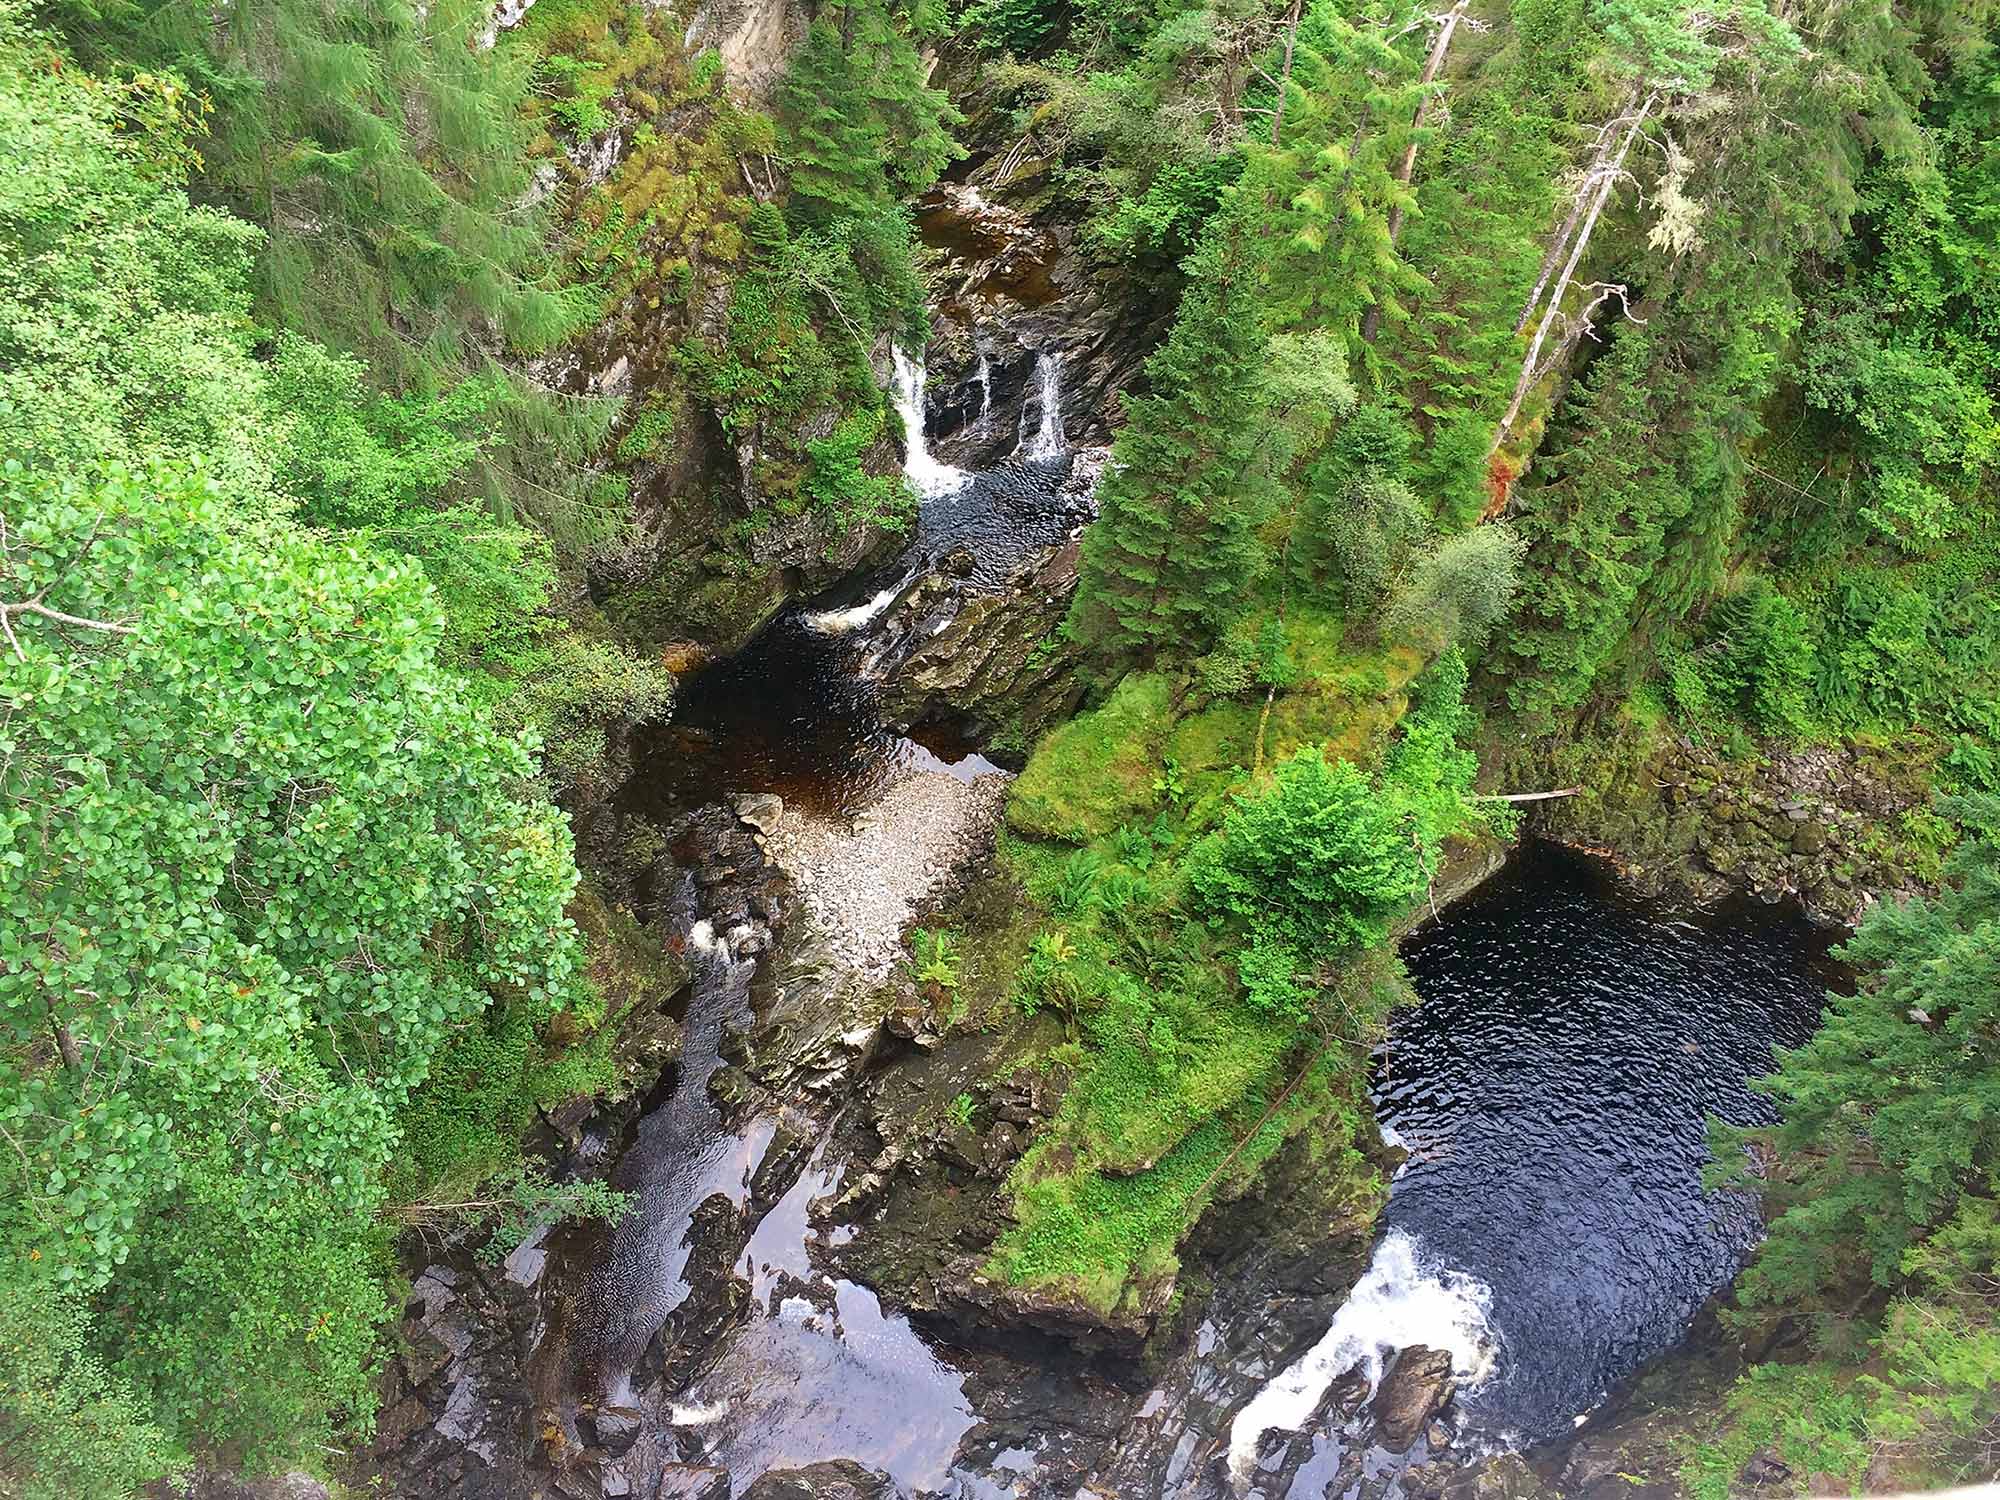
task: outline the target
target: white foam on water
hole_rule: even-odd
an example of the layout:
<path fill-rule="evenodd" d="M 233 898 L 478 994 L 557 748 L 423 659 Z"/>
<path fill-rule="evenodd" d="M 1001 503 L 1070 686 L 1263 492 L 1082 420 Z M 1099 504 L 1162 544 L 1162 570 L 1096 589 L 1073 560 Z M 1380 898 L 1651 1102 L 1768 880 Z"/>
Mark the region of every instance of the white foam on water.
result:
<path fill-rule="evenodd" d="M 904 424 L 906 440 L 905 474 L 922 495 L 937 496 L 955 492 L 968 484 L 970 476 L 963 470 L 936 460 L 928 451 L 924 431 L 924 396 L 926 373 L 922 365 L 911 361 L 901 348 L 892 344 L 893 403 Z"/>
<path fill-rule="evenodd" d="M 716 936 L 713 925 L 707 918 L 696 921 L 688 932 L 686 943 L 688 947 L 700 951 L 714 953 L 723 951 L 723 941 Z"/>
<path fill-rule="evenodd" d="M 675 1426 L 696 1426 L 712 1422 L 728 1413 L 727 1403 L 717 1402 L 704 1405 L 671 1405 L 669 1411 L 671 1424 Z"/>
<path fill-rule="evenodd" d="M 1038 352 L 1036 369 L 1040 399 L 1040 420 L 1038 429 L 1032 436 L 1023 433 L 1016 444 L 1022 458 L 1037 460 L 1059 458 L 1066 450 L 1066 439 L 1062 418 L 1059 356 L 1044 351 Z"/>
<path fill-rule="evenodd" d="M 1417 1240 L 1402 1230 L 1391 1230 L 1377 1246 L 1370 1267 L 1338 1310 L 1324 1336 L 1313 1348 L 1266 1384 L 1236 1415 L 1230 1430 L 1229 1465 L 1233 1482 L 1240 1491 L 1255 1465 L 1258 1440 L 1267 1429 L 1296 1429 L 1306 1422 L 1335 1378 L 1358 1366 L 1365 1371 L 1371 1393 L 1382 1379 L 1388 1354 L 1417 1345 L 1449 1351 L 1460 1390 L 1475 1388 L 1492 1369 L 1496 1340 L 1490 1322 L 1492 1289 L 1467 1273 L 1425 1265 Z"/>
<path fill-rule="evenodd" d="M 866 626 L 887 611 L 913 579 L 914 575 L 910 575 L 887 587 L 862 603 L 843 609 L 822 611 L 806 614 L 802 619 L 808 629 L 821 634 L 846 634 Z"/>

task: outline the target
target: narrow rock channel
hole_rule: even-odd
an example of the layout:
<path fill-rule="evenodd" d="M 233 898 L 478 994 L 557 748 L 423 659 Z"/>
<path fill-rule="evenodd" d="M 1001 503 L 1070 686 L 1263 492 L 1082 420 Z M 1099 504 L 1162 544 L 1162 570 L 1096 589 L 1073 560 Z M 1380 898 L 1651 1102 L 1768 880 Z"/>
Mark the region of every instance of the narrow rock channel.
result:
<path fill-rule="evenodd" d="M 427 1438 L 391 1450 L 453 1480 L 423 1493 L 749 1496 L 1410 1498 L 1477 1487 L 1490 1456 L 1559 1438 L 1646 1360 L 1668 1349 L 1733 1273 L 1756 1231 L 1748 1208 L 1700 1192 L 1705 1116 L 1761 1117 L 1743 1082 L 1810 1027 L 1824 975 L 1805 929 L 1740 908 L 1691 923 L 1623 901 L 1576 859 L 1537 852 L 1407 945 L 1422 1005 L 1398 1021 L 1378 1057 L 1376 1103 L 1399 1172 L 1376 1240 L 1313 1201 L 1310 1163 L 1283 1163 L 1231 1233 L 1198 1234 L 1191 1246 L 1213 1290 L 1196 1322 L 1169 1323 L 1144 1362 L 1086 1355 L 1031 1329 L 938 1307 L 901 1309 L 856 1276 L 894 1159 L 875 1160 L 853 1111 L 881 1078 L 930 1060 L 930 1020 L 897 980 L 905 931 L 976 870 L 1010 777 L 972 745 L 931 731 L 915 740 L 890 721 L 888 684 L 923 644 L 1046 565 L 1087 513 L 1089 467 L 1062 451 L 1059 409 L 1020 434 L 1020 457 L 982 474 L 953 469 L 913 443 L 909 470 L 925 496 L 919 532 L 893 567 L 779 619 L 745 652 L 692 678 L 673 726 L 639 754 L 631 806 L 674 841 L 654 903 L 692 965 L 681 1058 L 619 1150 L 610 1178 L 634 1203 L 612 1234 L 561 1233 L 470 1298 L 461 1268 L 440 1262 L 413 1317 L 447 1349 L 431 1380 L 451 1393 Z M 923 374 L 899 354 L 898 385 L 919 435 Z M 496 1354 L 495 1323 L 509 1334 L 519 1366 Z"/>

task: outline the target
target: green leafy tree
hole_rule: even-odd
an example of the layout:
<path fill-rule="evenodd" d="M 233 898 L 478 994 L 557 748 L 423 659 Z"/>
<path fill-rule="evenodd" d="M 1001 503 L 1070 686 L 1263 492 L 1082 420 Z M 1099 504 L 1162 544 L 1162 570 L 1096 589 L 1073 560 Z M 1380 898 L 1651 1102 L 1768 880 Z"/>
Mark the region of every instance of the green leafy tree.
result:
<path fill-rule="evenodd" d="M 381 1173 L 396 1145 L 395 1114 L 447 1040 L 497 999 L 541 1020 L 587 1001 L 565 906 L 576 879 L 568 831 L 552 807 L 522 795 L 534 771 L 525 749 L 493 732 L 436 664 L 441 622 L 416 571 L 243 523 L 201 478 L 163 469 L 65 480 L 8 464 L 0 490 L 7 540 L 0 572 L 7 656 L 1 677 L 0 1010 L 0 1118 L 14 1147 L 0 1169 L 10 1296 L 52 1288 L 89 1299 L 97 1348 L 181 1442 L 276 1456 L 327 1437 L 334 1420 L 368 1414 L 372 1326 L 383 1310 L 370 1260 Z"/>
<path fill-rule="evenodd" d="M 1360 770 L 1347 761 L 1328 762 L 1319 748 L 1308 746 L 1275 767 L 1270 791 L 1238 800 L 1222 828 L 1194 848 L 1187 863 L 1190 888 L 1207 913 L 1244 922 L 1258 943 L 1282 948 L 1307 960 L 1329 958 L 1380 944 L 1425 881 L 1425 861 L 1411 830 L 1408 811 L 1389 802 Z"/>

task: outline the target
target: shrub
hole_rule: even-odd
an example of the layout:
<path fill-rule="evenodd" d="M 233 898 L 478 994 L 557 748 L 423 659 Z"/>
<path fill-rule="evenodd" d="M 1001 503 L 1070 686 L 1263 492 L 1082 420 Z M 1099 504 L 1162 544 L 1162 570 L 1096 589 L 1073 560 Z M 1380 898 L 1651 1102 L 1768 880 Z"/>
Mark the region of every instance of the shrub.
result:
<path fill-rule="evenodd" d="M 1208 836 L 1190 853 L 1187 866 L 1190 887 L 1213 922 L 1232 917 L 1244 923 L 1255 940 L 1317 960 L 1386 942 L 1389 926 L 1424 885 L 1426 864 L 1415 837 L 1412 816 L 1380 793 L 1350 762 L 1328 762 L 1319 748 L 1308 746 L 1275 768 L 1275 785 L 1263 795 L 1239 797 L 1222 830 Z"/>

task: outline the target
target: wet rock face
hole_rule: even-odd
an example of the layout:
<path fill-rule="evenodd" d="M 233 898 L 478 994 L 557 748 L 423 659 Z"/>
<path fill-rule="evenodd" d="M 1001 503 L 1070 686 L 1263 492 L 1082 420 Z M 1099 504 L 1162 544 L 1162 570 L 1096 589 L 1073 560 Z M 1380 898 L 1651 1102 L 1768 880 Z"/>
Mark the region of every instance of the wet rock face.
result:
<path fill-rule="evenodd" d="M 1926 867 L 1924 850 L 1908 844 L 1901 832 L 1904 816 L 1928 806 L 1940 744 L 1912 735 L 1890 744 L 1858 739 L 1791 750 L 1768 746 L 1763 754 L 1732 760 L 1686 741 L 1669 740 L 1641 757 L 1590 768 L 1590 795 L 1543 803 L 1536 813 L 1537 827 L 1560 840 L 1613 853 L 1640 891 L 1701 906 L 1735 890 L 1769 901 L 1797 899 L 1816 922 L 1850 927 L 1875 903 L 1903 898 L 1922 886 L 1910 872 Z"/>
<path fill-rule="evenodd" d="M 832 1460 L 797 1469 L 772 1471 L 753 1483 L 741 1500 L 898 1500 L 896 1487 L 888 1475 L 850 1460 Z"/>
<path fill-rule="evenodd" d="M 660 1472 L 654 1494 L 656 1500 L 730 1500 L 731 1483 L 727 1471 L 716 1467 L 676 1464 L 669 1464 Z"/>
<path fill-rule="evenodd" d="M 1451 1399 L 1453 1368 L 1450 1352 L 1415 1346 L 1403 1351 L 1385 1376 L 1371 1404 L 1381 1445 L 1394 1453 L 1406 1453 Z"/>
<path fill-rule="evenodd" d="M 731 86 L 752 100 L 763 100 L 774 89 L 796 44 L 805 36 L 809 12 L 794 0 L 703 0 L 695 8 L 686 38 L 690 47 L 714 46 L 721 56 Z"/>
<path fill-rule="evenodd" d="M 1028 447 L 1042 427 L 1051 369 L 1060 397 L 1063 431 L 1070 446 L 1104 445 L 1120 419 L 1117 394 L 1133 385 L 1171 320 L 1171 305 L 1157 306 L 1110 265 L 1092 263 L 1078 250 L 1075 226 L 1022 212 L 999 187 L 978 181 L 989 162 L 969 183 L 943 183 L 918 202 L 919 237 L 943 257 L 946 283 L 934 309 L 926 431 L 936 457 L 968 469 L 988 469 Z"/>

